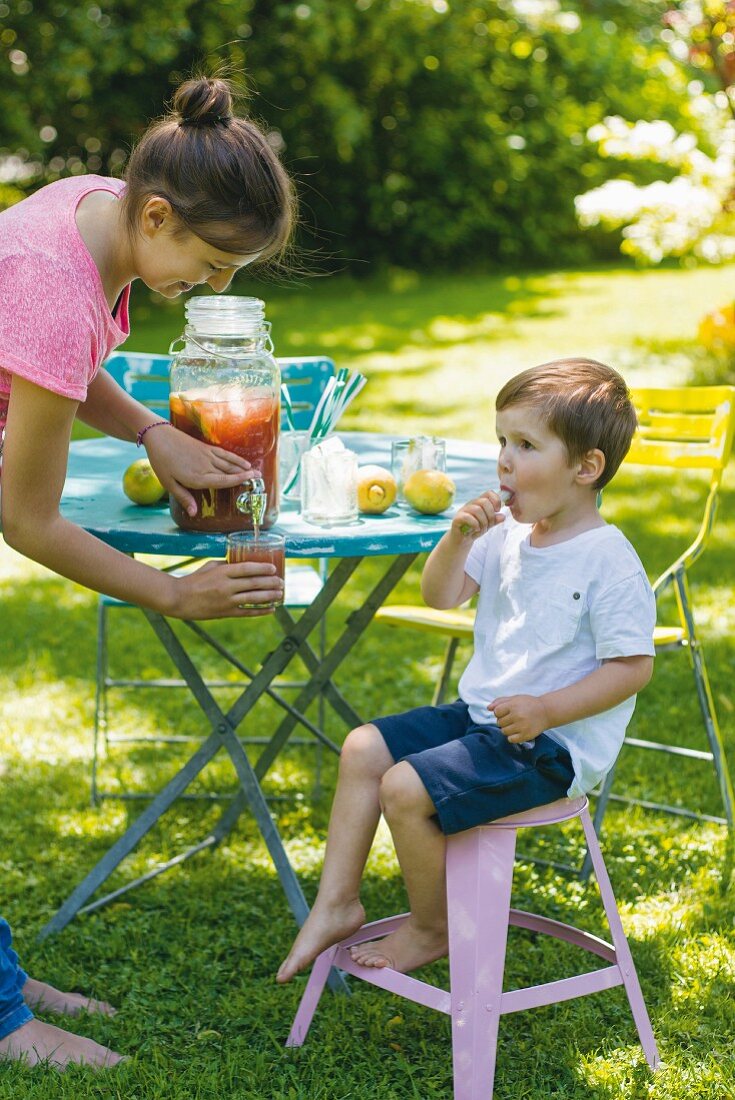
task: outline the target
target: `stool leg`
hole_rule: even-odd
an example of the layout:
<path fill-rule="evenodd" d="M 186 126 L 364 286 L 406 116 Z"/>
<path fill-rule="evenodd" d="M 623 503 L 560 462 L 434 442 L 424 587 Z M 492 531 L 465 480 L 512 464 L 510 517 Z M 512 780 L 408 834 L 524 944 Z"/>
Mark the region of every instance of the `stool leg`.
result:
<path fill-rule="evenodd" d="M 319 1001 L 327 981 L 338 946 L 338 944 L 321 953 L 315 961 L 306 987 L 303 994 L 286 1043 L 286 1047 L 301 1046 L 305 1040 Z"/>
<path fill-rule="evenodd" d="M 516 830 L 487 830 L 477 828 L 449 837 L 447 848 L 447 877 L 454 1100 L 492 1100 L 493 1086 L 515 850 Z"/>
<path fill-rule="evenodd" d="M 606 775 L 599 790 L 593 822 L 595 833 L 598 839 L 601 833 L 602 824 L 613 785 L 615 774 L 615 763 Z M 587 848 L 578 874 L 581 881 L 586 882 L 592 870 L 593 865 L 589 848 Z"/>
<path fill-rule="evenodd" d="M 591 859 L 611 933 L 617 961 L 645 1057 L 651 1069 L 656 1069 L 659 1062 L 659 1056 L 653 1032 L 627 939 L 624 932 L 608 874 L 588 810 L 584 809 L 580 815 Z"/>

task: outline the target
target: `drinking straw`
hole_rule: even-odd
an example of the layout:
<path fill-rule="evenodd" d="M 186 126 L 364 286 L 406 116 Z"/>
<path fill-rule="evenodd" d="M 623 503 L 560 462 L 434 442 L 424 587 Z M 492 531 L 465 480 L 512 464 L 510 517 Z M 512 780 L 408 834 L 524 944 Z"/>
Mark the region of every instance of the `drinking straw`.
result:
<path fill-rule="evenodd" d="M 320 400 L 315 409 L 309 429 L 309 435 L 312 442 L 319 441 L 332 432 L 348 406 L 362 389 L 368 379 L 357 371 L 350 377 L 346 368 L 340 368 L 336 376 L 330 378 Z"/>
<path fill-rule="evenodd" d="M 287 385 L 283 382 L 281 385 L 281 394 L 283 401 L 288 426 L 290 430 L 295 430 L 295 424 L 292 403 Z"/>
<path fill-rule="evenodd" d="M 355 373 L 346 384 L 342 393 L 339 398 L 334 414 L 334 423 L 336 424 L 351 403 L 361 391 L 367 382 L 367 378 L 361 374 Z"/>
<path fill-rule="evenodd" d="M 328 381 L 326 386 L 314 411 L 311 424 L 309 430 L 310 438 L 315 439 L 320 438 L 321 428 L 324 421 L 325 410 L 336 382 L 335 378 L 331 377 Z"/>

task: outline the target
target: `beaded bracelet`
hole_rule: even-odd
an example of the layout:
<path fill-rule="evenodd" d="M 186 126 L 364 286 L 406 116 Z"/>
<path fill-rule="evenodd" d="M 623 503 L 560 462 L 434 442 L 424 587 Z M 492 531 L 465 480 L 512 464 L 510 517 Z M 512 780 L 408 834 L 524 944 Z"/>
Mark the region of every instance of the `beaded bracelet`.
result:
<path fill-rule="evenodd" d="M 145 434 L 150 430 L 158 426 L 172 426 L 170 421 L 166 420 L 159 420 L 148 425 L 137 433 L 136 446 L 141 448 Z"/>

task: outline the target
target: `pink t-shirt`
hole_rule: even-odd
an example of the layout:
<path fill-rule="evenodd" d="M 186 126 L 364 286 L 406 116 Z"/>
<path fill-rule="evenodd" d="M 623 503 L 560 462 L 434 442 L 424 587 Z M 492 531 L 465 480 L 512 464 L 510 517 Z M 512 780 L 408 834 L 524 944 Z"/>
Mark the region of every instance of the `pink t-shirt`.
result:
<path fill-rule="evenodd" d="M 105 297 L 100 274 L 77 228 L 75 214 L 82 197 L 98 189 L 120 195 L 125 186 L 122 180 L 91 175 L 63 179 L 46 186 L 0 214 L 0 430 L 5 424 L 12 374 L 16 374 L 44 388 L 78 401 L 85 401 L 88 387 L 104 359 L 129 336 L 129 285 L 123 291 L 113 317 Z"/>

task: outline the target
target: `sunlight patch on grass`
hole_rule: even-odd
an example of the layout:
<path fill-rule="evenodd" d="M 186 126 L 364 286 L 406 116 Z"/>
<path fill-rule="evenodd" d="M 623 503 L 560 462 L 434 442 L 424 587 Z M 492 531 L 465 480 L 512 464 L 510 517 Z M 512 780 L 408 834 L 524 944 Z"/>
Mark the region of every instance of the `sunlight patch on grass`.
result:
<path fill-rule="evenodd" d="M 286 845 L 289 858 L 294 867 L 298 868 L 299 873 L 317 876 L 321 871 L 324 853 L 324 842 L 308 837 L 291 838 Z"/>
<path fill-rule="evenodd" d="M 655 939 L 663 933 L 675 933 L 684 932 L 701 914 L 701 899 L 688 890 L 653 894 L 637 899 L 634 905 L 618 904 L 627 937 L 640 941 L 648 938 Z"/>
<path fill-rule="evenodd" d="M 106 801 L 101 808 L 86 807 L 73 811 L 55 813 L 47 816 L 48 825 L 59 838 L 108 838 L 114 834 L 121 834 L 129 822 L 127 815 L 122 809 L 113 809 L 111 801 Z"/>
<path fill-rule="evenodd" d="M 443 343 L 459 343 L 471 339 L 475 340 L 479 337 L 486 337 L 495 338 L 500 330 L 506 323 L 502 313 L 489 313 L 472 319 L 455 318 L 444 316 L 437 316 L 427 327 L 426 334 L 430 339 Z"/>
<path fill-rule="evenodd" d="M 59 581 L 59 576 L 43 566 L 24 557 L 9 547 L 0 536 L 0 599 L 4 591 L 12 594 L 14 584 L 20 581 L 27 582 L 33 579 L 51 582 L 57 585 Z M 54 591 L 54 606 L 65 608 L 76 608 L 87 605 L 95 598 L 88 589 L 65 579 Z"/>
<path fill-rule="evenodd" d="M 698 1002 L 701 998 L 703 987 L 717 979 L 730 983 L 735 979 L 735 950 L 722 935 L 713 932 L 701 934 L 677 945 L 672 952 L 671 961 L 677 972 L 677 981 L 672 990 L 672 999 L 682 998 L 686 1000 L 694 999 Z"/>
<path fill-rule="evenodd" d="M 89 731 L 91 722 L 78 686 L 72 682 L 55 683 L 44 680 L 31 689 L 23 690 L 16 684 L 11 686 L 6 682 L 2 689 L 3 700 L 0 712 L 5 728 L 3 736 L 4 752 L 10 757 L 56 763 L 89 757 Z M 79 737 L 72 734 L 74 729 L 79 730 Z M 63 737 L 57 733 L 63 728 Z"/>
<path fill-rule="evenodd" d="M 600 1094 L 605 1097 L 626 1097 L 626 1100 L 661 1097 L 666 1094 L 656 1092 L 653 1080 L 660 1081 L 660 1077 L 654 1078 L 647 1066 L 642 1051 L 638 1043 L 619 1047 L 610 1055 L 602 1055 L 583 1056 L 578 1060 L 577 1069 L 580 1078 L 589 1090 L 605 1090 Z M 633 1078 L 641 1077 L 648 1078 L 640 1091 L 631 1089 Z"/>

